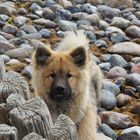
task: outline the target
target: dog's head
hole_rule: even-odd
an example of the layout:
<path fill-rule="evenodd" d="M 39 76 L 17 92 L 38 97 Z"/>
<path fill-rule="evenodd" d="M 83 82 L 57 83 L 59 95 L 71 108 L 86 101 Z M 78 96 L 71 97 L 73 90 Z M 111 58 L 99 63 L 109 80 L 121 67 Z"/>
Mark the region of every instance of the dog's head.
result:
<path fill-rule="evenodd" d="M 66 52 L 53 51 L 44 47 L 40 47 L 38 48 L 37 48 L 33 56 L 33 63 L 34 69 L 33 67 L 34 72 L 33 79 L 35 90 L 38 94 L 48 99 L 48 98 L 57 102 L 60 102 L 69 100 L 78 94 L 79 88 L 83 88 L 81 84 L 85 80 L 86 80 L 84 76 L 84 70 L 86 66 L 87 56 L 86 50 L 82 47 L 78 47 Z"/>

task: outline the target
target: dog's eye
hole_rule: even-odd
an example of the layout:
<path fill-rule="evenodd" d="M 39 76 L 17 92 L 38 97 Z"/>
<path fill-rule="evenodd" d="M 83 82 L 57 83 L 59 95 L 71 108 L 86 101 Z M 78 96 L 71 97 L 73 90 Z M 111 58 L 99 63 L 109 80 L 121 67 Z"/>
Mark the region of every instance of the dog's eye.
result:
<path fill-rule="evenodd" d="M 68 79 L 72 77 L 72 76 L 69 72 L 66 76 Z"/>
<path fill-rule="evenodd" d="M 56 76 L 56 74 L 55 73 L 51 73 L 50 76 L 51 78 L 55 78 Z"/>

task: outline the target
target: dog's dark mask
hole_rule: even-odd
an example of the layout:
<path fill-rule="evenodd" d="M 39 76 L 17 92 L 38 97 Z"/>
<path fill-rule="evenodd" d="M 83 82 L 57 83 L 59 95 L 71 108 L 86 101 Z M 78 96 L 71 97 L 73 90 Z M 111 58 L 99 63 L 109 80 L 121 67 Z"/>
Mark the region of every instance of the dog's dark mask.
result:
<path fill-rule="evenodd" d="M 63 72 L 59 72 L 56 74 L 52 73 L 53 81 L 51 86 L 49 95 L 50 99 L 54 100 L 58 102 L 66 101 L 70 99 L 72 95 L 71 93 L 71 89 L 67 78 L 66 76 Z"/>

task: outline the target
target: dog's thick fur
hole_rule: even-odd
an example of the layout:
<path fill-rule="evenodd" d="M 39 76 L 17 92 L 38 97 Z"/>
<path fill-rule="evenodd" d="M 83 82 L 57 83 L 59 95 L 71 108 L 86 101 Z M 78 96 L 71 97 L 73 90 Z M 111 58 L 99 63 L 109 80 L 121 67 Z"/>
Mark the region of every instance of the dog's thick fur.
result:
<path fill-rule="evenodd" d="M 102 74 L 98 66 L 94 62 L 91 57 L 89 50 L 88 41 L 82 31 L 75 32 L 67 32 L 66 36 L 58 46 L 58 48 L 54 51 L 49 48 L 38 48 L 33 55 L 32 59 L 33 67 L 33 84 L 35 91 L 36 95 L 43 97 L 45 101 L 49 108 L 51 115 L 54 121 L 60 114 L 65 114 L 69 116 L 74 122 L 77 126 L 78 132 L 78 140 L 96 140 L 96 103 L 101 85 Z M 49 95 L 51 91 L 51 86 L 54 78 L 50 77 L 52 71 L 62 71 L 63 74 L 70 73 L 72 76 L 68 79 L 68 83 L 71 89 L 71 98 L 68 100 L 60 102 L 50 99 Z"/>

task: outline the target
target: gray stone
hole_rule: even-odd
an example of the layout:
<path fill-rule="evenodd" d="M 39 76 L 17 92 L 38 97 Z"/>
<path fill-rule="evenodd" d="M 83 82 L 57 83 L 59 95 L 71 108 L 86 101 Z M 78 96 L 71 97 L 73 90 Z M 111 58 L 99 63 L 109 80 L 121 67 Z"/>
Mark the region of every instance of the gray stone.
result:
<path fill-rule="evenodd" d="M 9 56 L 2 54 L 4 55 L 0 55 L 0 58 L 2 58 L 5 64 L 6 63 L 10 60 L 10 57 Z"/>
<path fill-rule="evenodd" d="M 42 25 L 48 28 L 56 28 L 57 26 L 58 25 L 54 22 L 48 19 L 47 19 L 39 18 L 41 19 L 37 19 L 33 21 L 35 24 Z"/>
<path fill-rule="evenodd" d="M 110 140 L 112 139 L 108 137 L 103 134 L 97 133 L 97 138 L 96 136 L 97 140 Z"/>
<path fill-rule="evenodd" d="M 72 19 L 77 20 L 85 19 L 86 18 L 88 14 L 84 12 L 80 12 L 72 14 Z"/>
<path fill-rule="evenodd" d="M 0 41 L 0 53 L 3 53 L 7 51 L 15 48 L 15 46 L 11 44 L 4 41 Z"/>
<path fill-rule="evenodd" d="M 48 19 L 53 20 L 56 16 L 54 12 L 49 8 L 45 8 L 43 11 L 42 16 L 46 19 Z"/>
<path fill-rule="evenodd" d="M 62 20 L 60 20 L 59 25 L 60 28 L 64 31 L 72 30 L 76 30 L 77 28 L 76 24 L 70 21 Z"/>
<path fill-rule="evenodd" d="M 29 34 L 32 33 L 37 33 L 38 32 L 36 28 L 32 25 L 24 25 L 21 27 L 19 28 Z"/>
<path fill-rule="evenodd" d="M 95 44 L 99 49 L 106 49 L 108 47 L 106 42 L 104 40 L 100 39 L 96 41 Z"/>
<path fill-rule="evenodd" d="M 81 4 L 81 8 L 82 12 L 87 12 L 85 13 L 92 14 L 97 13 L 97 7 L 90 5 L 92 4 L 87 3 L 82 5 Z"/>
<path fill-rule="evenodd" d="M 110 54 L 103 54 L 102 53 L 101 58 L 104 62 L 109 62 L 112 55 Z"/>
<path fill-rule="evenodd" d="M 125 32 L 126 32 L 127 35 L 134 38 L 140 38 L 140 27 L 134 25 L 129 27 L 128 27 Z"/>
<path fill-rule="evenodd" d="M 113 93 L 108 90 L 102 89 L 101 91 L 99 100 L 101 107 L 108 110 L 114 108 L 116 105 L 116 99 Z"/>
<path fill-rule="evenodd" d="M 127 64 L 127 61 L 121 56 L 117 54 L 113 54 L 110 58 L 110 60 L 109 61 L 112 67 L 118 66 L 123 67 Z"/>
<path fill-rule="evenodd" d="M 5 24 L 2 29 L 2 31 L 7 33 L 10 34 L 15 35 L 18 29 L 17 27 L 10 24 Z"/>
<path fill-rule="evenodd" d="M 22 71 L 21 74 L 29 78 L 30 80 L 32 77 L 32 66 L 28 65 L 30 66 L 26 66 Z"/>
<path fill-rule="evenodd" d="M 103 123 L 104 124 L 101 124 L 100 128 L 103 133 L 107 136 L 111 138 L 113 139 L 111 140 L 116 140 L 117 135 L 116 134 L 114 130 L 112 129 L 107 125 Z"/>
<path fill-rule="evenodd" d="M 106 63 L 100 63 L 98 66 L 103 70 L 109 71 L 111 67 L 111 64 L 108 62 L 104 62 Z"/>
<path fill-rule="evenodd" d="M 124 79 L 127 75 L 127 71 L 123 68 L 118 66 L 114 66 L 116 67 L 111 68 L 107 75 L 107 77 L 112 79 L 115 78 L 120 77 L 124 77 Z"/>
<path fill-rule="evenodd" d="M 103 30 L 106 30 L 109 26 L 109 25 L 106 21 L 102 20 L 100 20 L 99 23 L 99 28 Z"/>
<path fill-rule="evenodd" d="M 140 138 L 140 127 L 138 126 L 134 126 L 123 130 L 121 134 L 128 134 L 126 133 L 137 134 Z"/>
<path fill-rule="evenodd" d="M 21 15 L 26 15 L 27 14 L 27 10 L 26 9 L 22 7 L 23 8 L 19 8 L 18 10 L 18 14 Z"/>
<path fill-rule="evenodd" d="M 114 53 L 125 54 L 136 55 L 140 56 L 140 45 L 137 44 L 132 42 L 121 42 L 123 43 L 118 43 L 114 45 L 110 48 L 109 52 Z"/>
<path fill-rule="evenodd" d="M 19 27 L 23 25 L 27 22 L 27 18 L 23 16 L 18 16 L 14 18 L 14 21 L 15 25 Z"/>
<path fill-rule="evenodd" d="M 85 19 L 90 21 L 92 25 L 98 25 L 101 19 L 100 18 L 97 14 L 91 14 L 86 16 L 85 15 Z"/>
<path fill-rule="evenodd" d="M 5 22 L 9 19 L 9 16 L 8 16 L 4 14 L 0 14 L 0 20 L 1 20 Z"/>
<path fill-rule="evenodd" d="M 114 17 L 111 23 L 111 25 L 122 29 L 125 29 L 131 25 L 133 24 L 128 20 L 125 19 L 121 17 Z"/>
<path fill-rule="evenodd" d="M 124 114 L 111 111 L 102 111 L 104 112 L 100 112 L 99 115 L 103 123 L 107 124 L 108 125 L 112 128 L 117 129 L 123 129 L 127 128 L 131 125 L 132 121 L 130 117 L 129 116 Z"/>
<path fill-rule="evenodd" d="M 102 89 L 108 90 L 114 94 L 116 96 L 120 93 L 120 89 L 119 86 L 118 86 L 112 82 L 106 79 L 104 79 L 102 83 Z"/>
<path fill-rule="evenodd" d="M 26 34 L 20 37 L 20 39 L 24 39 L 22 40 L 26 39 L 28 40 L 31 39 L 41 39 L 42 37 L 43 36 L 39 33 L 29 33 L 31 34 Z"/>
<path fill-rule="evenodd" d="M 42 37 L 46 38 L 51 36 L 52 34 L 52 32 L 47 29 L 42 29 L 38 32 L 42 35 Z"/>

